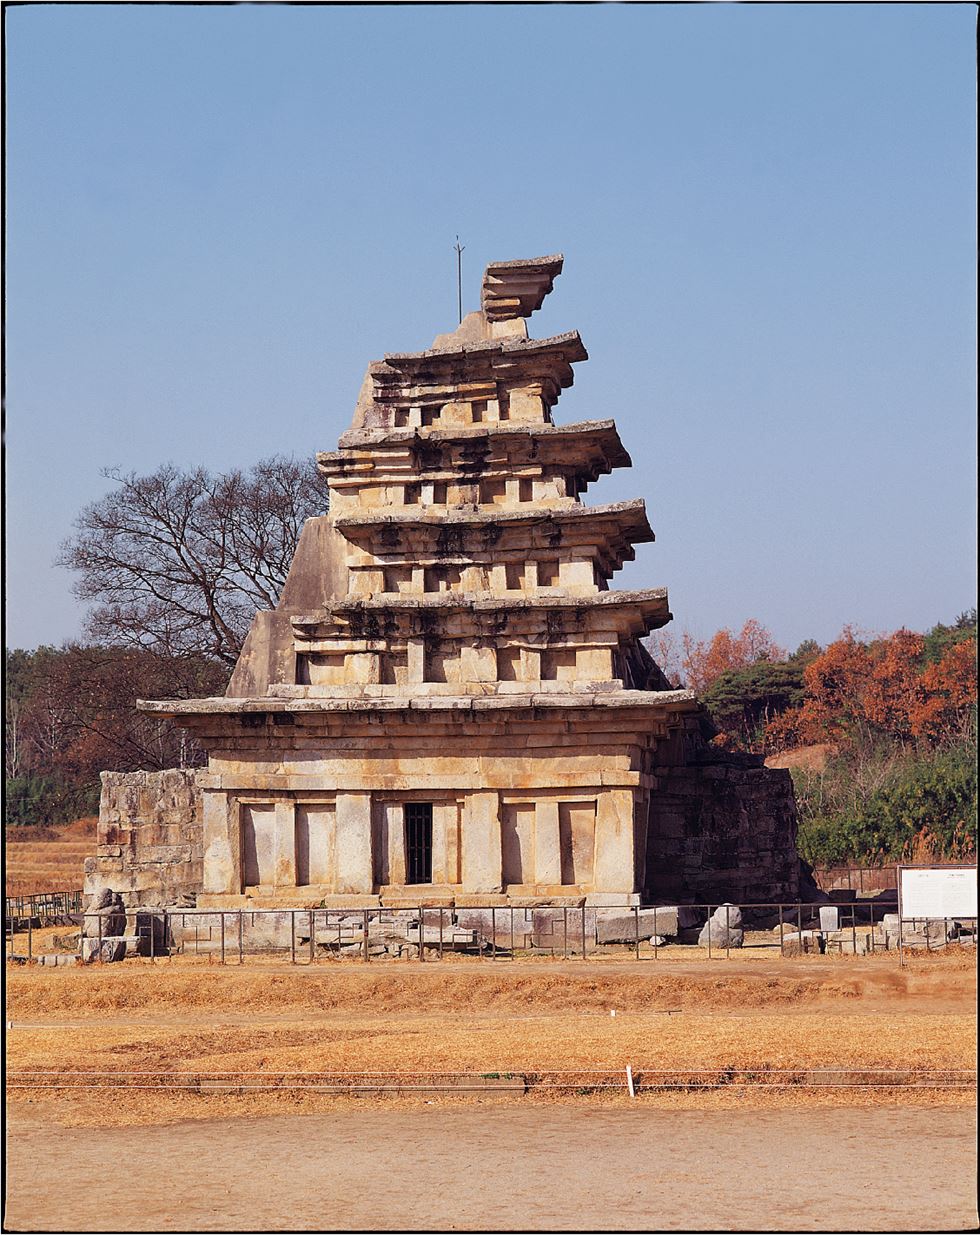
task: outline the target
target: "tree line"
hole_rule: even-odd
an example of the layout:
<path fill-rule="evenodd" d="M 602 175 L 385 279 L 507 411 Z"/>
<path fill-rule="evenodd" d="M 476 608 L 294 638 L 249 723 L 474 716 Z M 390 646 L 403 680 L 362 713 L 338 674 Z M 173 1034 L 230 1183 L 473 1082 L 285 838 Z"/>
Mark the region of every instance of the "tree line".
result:
<path fill-rule="evenodd" d="M 685 637 L 680 648 L 660 646 L 676 665 L 674 681 L 695 688 L 713 716 L 718 747 L 770 755 L 813 749 L 820 757 L 792 768 L 801 822 L 800 845 L 809 860 L 820 863 L 972 858 L 976 853 L 977 821 L 976 727 L 977 723 L 977 617 L 975 608 L 922 634 L 903 629 L 886 636 L 862 638 L 850 627 L 824 649 L 809 639 L 790 655 L 776 645 L 766 628 L 751 619 L 738 634 L 723 629 L 704 642 Z"/>

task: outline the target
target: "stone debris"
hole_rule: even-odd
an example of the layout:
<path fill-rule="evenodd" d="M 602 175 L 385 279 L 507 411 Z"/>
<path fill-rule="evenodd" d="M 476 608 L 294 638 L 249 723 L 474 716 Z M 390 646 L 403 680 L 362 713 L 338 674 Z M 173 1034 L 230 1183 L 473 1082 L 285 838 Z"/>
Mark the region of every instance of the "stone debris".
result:
<path fill-rule="evenodd" d="M 120 961 L 126 956 L 126 912 L 121 896 L 110 888 L 102 888 L 91 897 L 83 916 L 80 956 L 84 964 L 98 960 L 105 963 Z"/>
<path fill-rule="evenodd" d="M 852 954 L 863 955 L 869 951 L 869 935 L 865 932 L 859 932 L 846 928 L 824 934 L 824 952 L 837 952 L 841 954 Z"/>
<path fill-rule="evenodd" d="M 744 935 L 741 910 L 736 905 L 724 904 L 716 909 L 702 929 L 698 937 L 698 944 L 702 947 L 713 947 L 724 948 L 743 947 Z"/>
<path fill-rule="evenodd" d="M 784 932 L 782 939 L 782 956 L 789 957 L 825 952 L 825 942 L 823 934 L 816 930 L 795 931 Z"/>

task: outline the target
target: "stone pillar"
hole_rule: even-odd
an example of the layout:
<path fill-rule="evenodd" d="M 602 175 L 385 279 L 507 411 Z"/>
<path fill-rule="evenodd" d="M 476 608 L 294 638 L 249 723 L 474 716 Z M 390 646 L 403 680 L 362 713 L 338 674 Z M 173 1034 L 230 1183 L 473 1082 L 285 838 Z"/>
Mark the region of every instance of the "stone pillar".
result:
<path fill-rule="evenodd" d="M 554 801 L 540 801 L 536 803 L 535 816 L 535 841 L 534 850 L 535 860 L 534 881 L 539 885 L 557 885 L 561 883 L 561 867 L 559 813 L 558 803 Z"/>
<path fill-rule="evenodd" d="M 242 894 L 241 852 L 241 827 L 237 803 L 229 800 L 228 795 L 222 792 L 205 790 L 203 794 L 203 821 L 204 873 L 203 892 L 211 894 Z"/>
<path fill-rule="evenodd" d="M 366 793 L 338 793 L 336 797 L 336 891 L 340 894 L 370 894 L 373 890 L 373 878 L 371 832 L 371 796 Z"/>
<path fill-rule="evenodd" d="M 462 879 L 464 891 L 468 893 L 495 893 L 502 891 L 502 870 L 501 831 L 499 813 L 499 795 L 495 792 L 476 792 L 468 795 L 462 833 Z"/>
<path fill-rule="evenodd" d="M 295 821 L 295 804 L 292 799 L 278 799 L 275 804 L 275 859 L 274 884 L 276 888 L 296 886 Z"/>
<path fill-rule="evenodd" d="M 497 678 L 495 647 L 465 645 L 461 648 L 460 663 L 460 677 L 462 682 L 495 682 Z"/>
<path fill-rule="evenodd" d="M 450 803 L 436 802 L 433 809 L 432 864 L 432 884 L 443 884 L 448 882 L 447 868 L 448 858 L 447 832 L 451 824 L 455 825 L 457 808 L 455 802 Z"/>
<path fill-rule="evenodd" d="M 422 639 L 412 638 L 407 640 L 407 680 L 409 684 L 415 685 L 423 683 L 425 679 L 425 645 Z"/>
<path fill-rule="evenodd" d="M 404 807 L 402 803 L 388 802 L 384 804 L 385 823 L 388 849 L 389 880 L 392 885 L 404 885 L 406 878 L 406 868 Z"/>
<path fill-rule="evenodd" d="M 521 680 L 531 682 L 541 681 L 541 655 L 540 650 L 521 647 Z"/>
<path fill-rule="evenodd" d="M 634 814 L 633 791 L 629 789 L 614 789 L 599 792 L 596 819 L 594 888 L 598 892 L 631 893 L 634 889 Z"/>
<path fill-rule="evenodd" d="M 595 568 L 591 558 L 578 558 L 564 562 L 563 582 L 570 592 L 577 594 L 594 594 L 598 591 L 595 581 Z"/>

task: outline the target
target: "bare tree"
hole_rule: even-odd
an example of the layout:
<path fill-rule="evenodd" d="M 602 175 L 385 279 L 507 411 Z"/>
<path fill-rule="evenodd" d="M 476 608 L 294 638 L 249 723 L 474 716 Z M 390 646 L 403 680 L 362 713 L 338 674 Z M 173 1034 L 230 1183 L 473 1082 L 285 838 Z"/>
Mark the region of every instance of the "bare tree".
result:
<path fill-rule="evenodd" d="M 186 472 L 169 463 L 148 476 L 104 472 L 118 487 L 77 516 L 74 535 L 63 543 L 57 563 L 78 572 L 75 595 L 95 603 L 87 622 L 88 633 L 99 642 L 145 649 L 167 656 L 204 655 L 234 665 L 255 610 L 275 608 L 305 519 L 327 511 L 328 487 L 313 463 L 277 456 L 249 468 L 215 475 L 200 467 Z"/>

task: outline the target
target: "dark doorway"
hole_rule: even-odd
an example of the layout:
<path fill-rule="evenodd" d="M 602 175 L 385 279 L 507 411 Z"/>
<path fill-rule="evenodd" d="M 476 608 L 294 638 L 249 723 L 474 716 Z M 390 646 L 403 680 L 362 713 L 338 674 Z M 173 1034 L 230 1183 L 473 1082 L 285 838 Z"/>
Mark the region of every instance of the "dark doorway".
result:
<path fill-rule="evenodd" d="M 431 803 L 405 803 L 404 808 L 406 864 L 406 883 L 411 884 L 432 883 L 432 856 L 433 808 Z"/>

